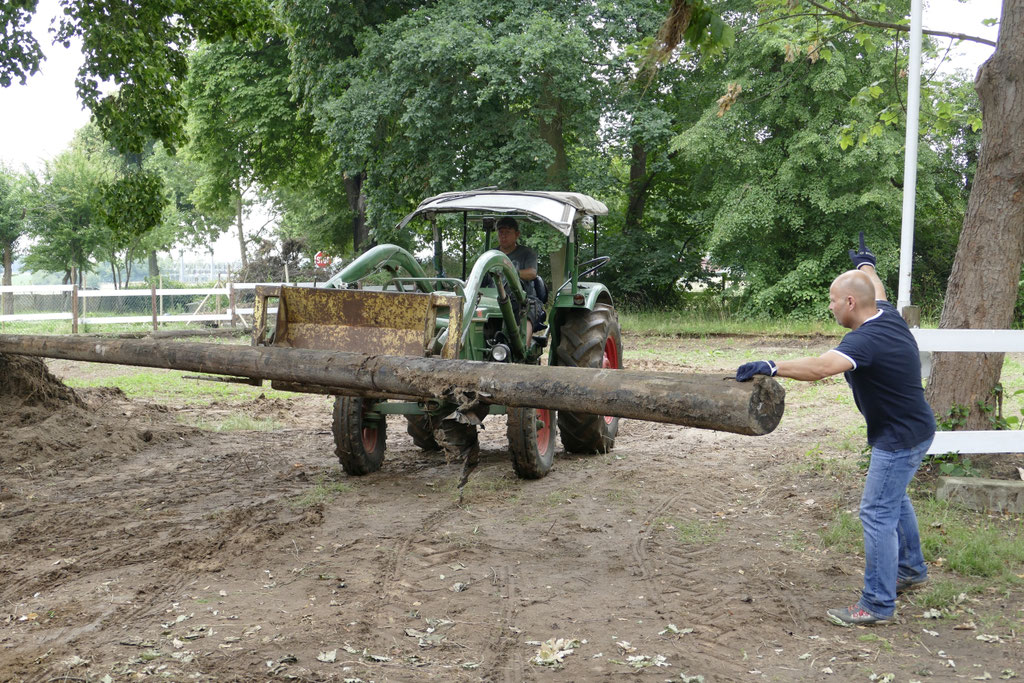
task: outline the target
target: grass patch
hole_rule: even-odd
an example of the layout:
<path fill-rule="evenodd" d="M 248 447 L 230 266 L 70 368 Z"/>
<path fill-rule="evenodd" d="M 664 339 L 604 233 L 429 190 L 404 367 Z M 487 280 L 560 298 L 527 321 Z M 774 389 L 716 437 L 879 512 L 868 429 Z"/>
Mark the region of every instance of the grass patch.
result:
<path fill-rule="evenodd" d="M 673 336 L 738 335 L 773 336 L 801 336 L 836 335 L 841 332 L 833 321 L 794 321 L 783 319 L 750 320 L 740 318 L 725 311 L 704 310 L 700 311 L 619 311 L 619 321 L 623 330 L 630 333 L 645 335 Z"/>
<path fill-rule="evenodd" d="M 301 495 L 291 500 L 291 506 L 298 508 L 306 508 L 332 501 L 338 495 L 350 491 L 352 487 L 344 482 L 336 481 L 330 481 L 322 477 L 317 480 L 312 489 Z"/>
<path fill-rule="evenodd" d="M 673 536 L 676 541 L 684 545 L 708 544 L 714 542 L 720 534 L 720 530 L 714 523 L 686 520 L 668 517 L 660 517 L 655 520 L 655 524 L 660 525 Z"/>
<path fill-rule="evenodd" d="M 937 609 L 950 608 L 959 602 L 959 596 L 964 593 L 971 594 L 976 594 L 984 592 L 984 587 L 960 581 L 945 580 L 941 581 L 930 581 L 926 587 L 912 594 L 916 605 L 924 609 Z"/>
<path fill-rule="evenodd" d="M 547 495 L 547 503 L 551 506 L 557 506 L 570 503 L 581 495 L 579 492 L 567 490 L 568 489 L 559 489 Z"/>
<path fill-rule="evenodd" d="M 940 607 L 948 603 L 953 596 L 990 586 L 1006 588 L 1024 583 L 1020 575 L 1024 572 L 1024 519 L 1006 520 L 986 517 L 956 507 L 928 496 L 914 501 L 926 561 L 933 566 L 938 565 L 970 580 L 952 584 L 938 583 L 928 591 L 927 606 Z M 819 535 L 823 546 L 849 553 L 863 553 L 862 528 L 857 515 L 841 510 Z"/>
<path fill-rule="evenodd" d="M 825 529 L 819 533 L 821 544 L 825 547 L 847 553 L 863 553 L 863 531 L 858 517 L 846 511 L 839 511 Z"/>
<path fill-rule="evenodd" d="M 201 418 L 193 421 L 181 420 L 182 422 L 203 430 L 216 432 L 247 431 L 272 432 L 282 428 L 284 423 L 271 419 L 261 419 L 235 413 L 228 416 L 222 420 L 218 421 L 205 420 Z"/>
<path fill-rule="evenodd" d="M 188 405 L 207 405 L 215 401 L 231 401 L 242 402 L 252 400 L 262 395 L 267 398 L 291 398 L 293 394 L 250 385 L 185 379 L 177 373 L 159 370 L 145 370 L 93 379 L 66 378 L 65 383 L 73 388 L 112 387 L 120 388 L 128 398 Z"/>
<path fill-rule="evenodd" d="M 941 558 L 944 567 L 964 576 L 984 578 L 995 584 L 1018 585 L 1023 581 L 1018 575 L 1024 572 L 1024 521 L 987 518 L 975 513 L 966 511 L 933 498 L 914 502 L 922 537 L 922 547 L 927 561 L 936 562 Z"/>

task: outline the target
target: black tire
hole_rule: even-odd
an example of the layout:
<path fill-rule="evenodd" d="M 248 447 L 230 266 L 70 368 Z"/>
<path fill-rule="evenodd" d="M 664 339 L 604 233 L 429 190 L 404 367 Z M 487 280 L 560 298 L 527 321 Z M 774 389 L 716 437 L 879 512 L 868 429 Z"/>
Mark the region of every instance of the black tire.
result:
<path fill-rule="evenodd" d="M 525 479 L 538 479 L 544 477 L 552 467 L 556 441 L 557 426 L 554 411 L 544 409 L 509 407 L 507 415 L 507 432 L 514 471 L 518 477 Z M 538 427 L 539 420 L 544 426 Z"/>
<path fill-rule="evenodd" d="M 371 423 L 364 419 L 365 412 L 373 407 L 373 402 L 358 397 L 338 396 L 335 401 L 332 424 L 337 456 L 345 472 L 354 476 L 361 476 L 380 470 L 384 458 L 386 438 L 386 421 L 382 419 Z"/>
<path fill-rule="evenodd" d="M 429 415 L 420 414 L 418 415 L 406 415 L 407 423 L 407 431 L 416 446 L 421 449 L 427 451 L 437 451 L 441 448 L 434 435 L 435 425 L 433 421 Z"/>
<path fill-rule="evenodd" d="M 559 328 L 559 342 L 556 352 L 556 364 L 561 366 L 591 368 L 622 368 L 622 349 L 620 329 L 616 312 L 610 305 L 598 304 L 593 311 L 574 311 Z M 607 453 L 613 448 L 619 425 L 619 418 L 588 414 L 559 411 L 558 424 L 562 443 L 567 452 L 578 454 Z"/>

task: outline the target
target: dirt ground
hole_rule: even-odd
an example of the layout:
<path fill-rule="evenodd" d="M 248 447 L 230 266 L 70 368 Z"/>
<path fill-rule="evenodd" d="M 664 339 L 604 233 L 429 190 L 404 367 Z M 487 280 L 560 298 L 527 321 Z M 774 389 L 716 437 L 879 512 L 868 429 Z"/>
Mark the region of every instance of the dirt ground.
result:
<path fill-rule="evenodd" d="M 864 429 L 841 379 L 811 384 L 787 382 L 787 412 L 778 430 L 765 437 L 748 437 L 638 421 L 623 421 L 614 452 L 589 458 L 560 454 L 551 473 L 541 481 L 517 481 L 507 457 L 503 417 L 489 417 L 481 437 L 484 454 L 459 506 L 455 489 L 461 465 L 414 448 L 401 417 L 390 418 L 383 471 L 359 479 L 345 476 L 333 455 L 328 398 L 312 395 L 195 407 L 130 401 L 115 389 L 78 390 L 76 397 L 40 383 L 0 389 L 0 681 L 126 681 L 155 675 L 166 680 L 509 681 L 870 681 L 1024 679 L 1024 597 L 998 593 L 967 599 L 950 619 L 926 619 L 913 594 L 898 603 L 895 624 L 846 630 L 825 622 L 824 610 L 855 603 L 862 580 L 862 556 L 825 550 L 818 536 L 840 510 L 856 510 L 860 489 L 856 466 Z M 733 373 L 737 353 L 769 358 L 799 348 L 820 354 L 830 340 L 692 339 L 640 340 L 626 336 L 625 359 L 635 369 Z M 283 423 L 276 431 L 211 432 L 187 426 L 233 413 Z M 107 367 L 52 360 L 48 365 L 60 378 L 94 375 Z M 543 643 L 555 665 L 535 663 Z M 957 577 L 935 565 L 932 579 Z"/>

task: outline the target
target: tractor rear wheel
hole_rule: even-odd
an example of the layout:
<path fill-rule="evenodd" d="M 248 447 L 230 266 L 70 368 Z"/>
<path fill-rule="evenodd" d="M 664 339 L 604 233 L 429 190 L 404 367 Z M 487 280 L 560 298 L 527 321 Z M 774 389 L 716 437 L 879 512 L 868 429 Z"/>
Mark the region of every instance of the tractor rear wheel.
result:
<path fill-rule="evenodd" d="M 376 420 L 366 420 L 366 413 L 372 410 L 375 402 L 362 398 L 337 395 L 333 412 L 332 429 L 338 458 L 345 472 L 350 475 L 359 476 L 380 470 L 384 458 L 386 437 L 386 422 L 383 416 Z"/>
<path fill-rule="evenodd" d="M 406 415 L 407 423 L 407 431 L 416 446 L 421 449 L 427 451 L 433 451 L 440 450 L 441 448 L 434 434 L 435 425 L 430 415 L 423 414 L 416 415 Z"/>
<path fill-rule="evenodd" d="M 507 412 L 507 433 L 514 470 L 518 477 L 525 479 L 538 479 L 544 477 L 551 468 L 554 456 L 557 429 L 555 411 L 545 409 L 508 407 Z"/>
<path fill-rule="evenodd" d="M 598 304 L 593 311 L 575 311 L 559 328 L 559 343 L 556 353 L 556 365 L 572 367 L 618 369 L 622 367 L 622 349 L 620 329 L 616 312 L 610 305 Z M 558 415 L 558 424 L 562 442 L 567 452 L 579 454 L 607 453 L 613 447 L 619 424 L 619 418 L 615 417 L 560 411 Z"/>

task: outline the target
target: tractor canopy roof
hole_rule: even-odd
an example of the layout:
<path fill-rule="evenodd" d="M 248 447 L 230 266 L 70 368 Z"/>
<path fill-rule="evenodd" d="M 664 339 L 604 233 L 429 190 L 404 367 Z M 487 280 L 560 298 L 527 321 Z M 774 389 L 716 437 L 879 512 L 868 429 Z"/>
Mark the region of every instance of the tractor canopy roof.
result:
<path fill-rule="evenodd" d="M 535 191 L 507 191 L 488 189 L 459 192 L 448 192 L 423 200 L 416 210 L 405 217 L 397 226 L 400 230 L 416 217 L 428 217 L 434 213 L 477 212 L 500 214 L 513 214 L 527 217 L 550 225 L 565 235 L 569 235 L 575 222 L 579 217 L 607 215 L 608 210 L 605 204 L 587 195 L 571 192 Z"/>

